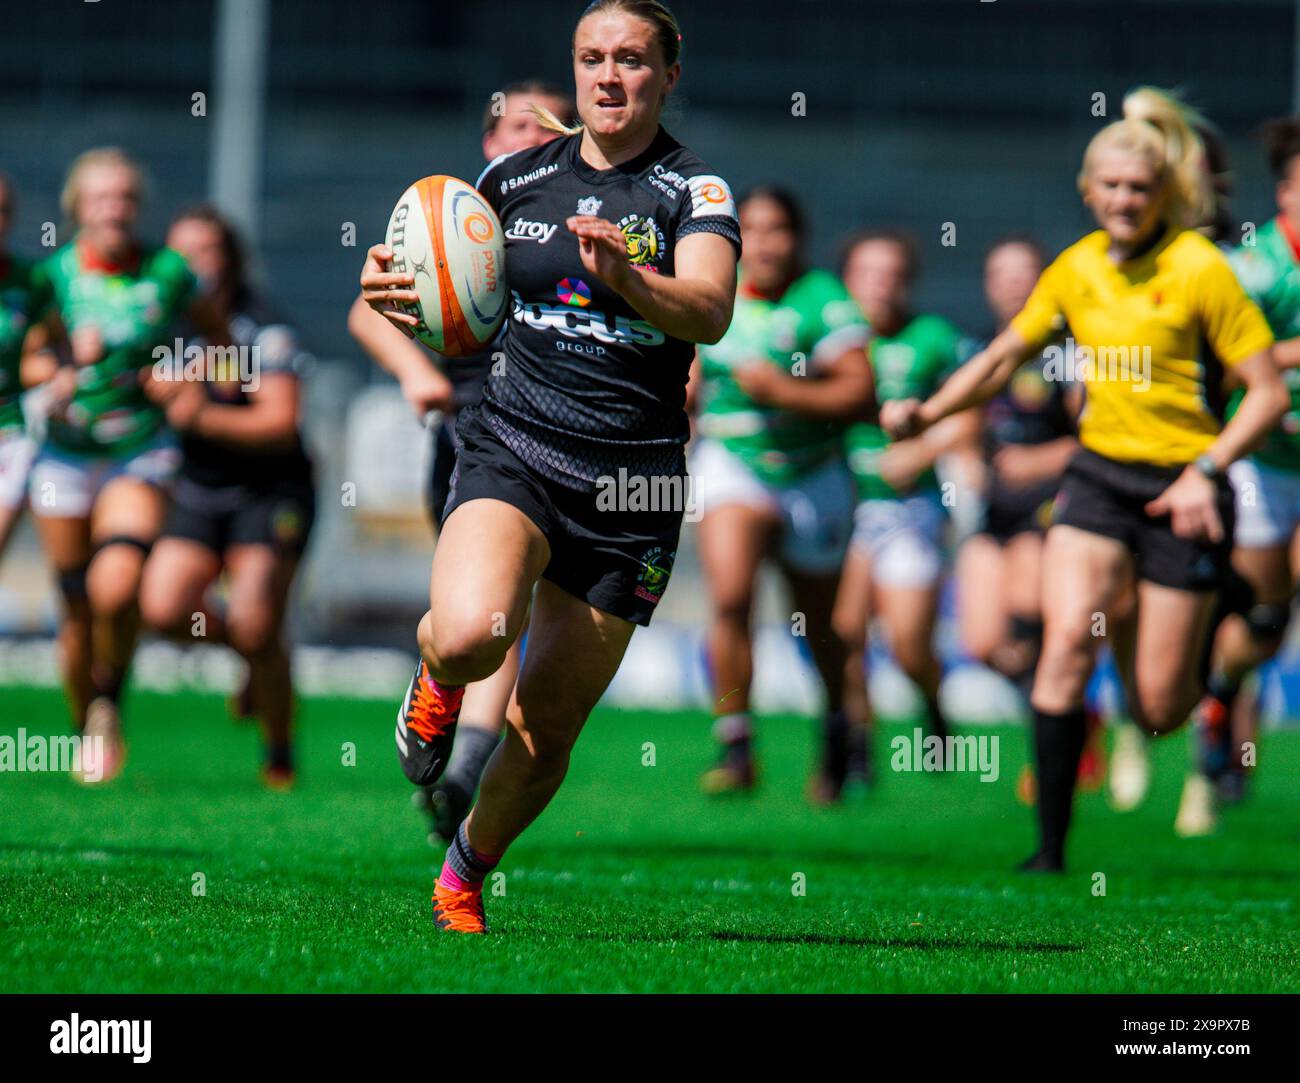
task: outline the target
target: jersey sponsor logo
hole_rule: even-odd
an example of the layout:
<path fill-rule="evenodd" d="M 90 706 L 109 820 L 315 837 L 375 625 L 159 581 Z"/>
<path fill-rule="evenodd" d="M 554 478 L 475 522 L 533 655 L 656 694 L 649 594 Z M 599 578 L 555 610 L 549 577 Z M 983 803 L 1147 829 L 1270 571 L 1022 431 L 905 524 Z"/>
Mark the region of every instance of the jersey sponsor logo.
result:
<path fill-rule="evenodd" d="M 730 189 L 723 179 L 715 175 L 705 175 L 690 178 L 687 183 L 692 197 L 692 218 L 722 215 L 737 219 L 736 205 Z"/>
<path fill-rule="evenodd" d="M 554 235 L 559 227 L 555 224 L 526 220 L 521 217 L 516 219 L 504 233 L 507 238 L 517 240 L 535 241 L 540 245 L 546 244 Z"/>
<path fill-rule="evenodd" d="M 611 317 L 600 311 L 531 302 L 526 304 L 515 291 L 512 318 L 531 329 L 556 331 L 567 338 L 578 339 L 589 338 L 606 345 L 655 346 L 665 342 L 665 333 L 646 321 L 631 319 L 623 316 Z"/>
<path fill-rule="evenodd" d="M 589 196 L 578 199 L 576 214 L 586 216 L 593 216 L 599 213 L 603 201 L 596 197 L 592 196 Z"/>
<path fill-rule="evenodd" d="M 589 286 L 579 278 L 566 278 L 557 283 L 556 292 L 560 301 L 569 306 L 584 308 L 591 304 L 591 291 Z"/>
<path fill-rule="evenodd" d="M 559 163 L 553 163 L 518 176 L 502 181 L 499 188 L 502 194 L 530 184 L 554 173 L 559 169 Z"/>
<path fill-rule="evenodd" d="M 618 227 L 625 236 L 628 260 L 633 266 L 658 272 L 657 265 L 662 259 L 667 246 L 663 232 L 652 217 L 630 214 L 619 220 Z"/>
<path fill-rule="evenodd" d="M 687 188 L 688 183 L 687 179 L 675 171 L 666 170 L 661 163 L 655 163 L 652 174 L 646 177 L 649 184 L 666 194 L 671 200 L 676 201 L 679 193 Z"/>

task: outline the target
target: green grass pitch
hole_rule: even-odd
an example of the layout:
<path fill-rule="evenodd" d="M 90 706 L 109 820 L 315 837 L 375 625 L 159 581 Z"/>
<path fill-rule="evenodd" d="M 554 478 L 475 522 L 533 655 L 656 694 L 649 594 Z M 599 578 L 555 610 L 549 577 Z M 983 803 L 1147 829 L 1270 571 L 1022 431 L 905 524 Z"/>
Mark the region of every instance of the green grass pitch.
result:
<path fill-rule="evenodd" d="M 882 733 L 878 788 L 828 812 L 806 806 L 802 790 L 812 751 L 812 722 L 787 716 L 760 720 L 761 790 L 752 798 L 717 801 L 698 794 L 695 777 L 712 755 L 703 715 L 597 711 L 576 751 L 569 779 L 554 804 L 505 857 L 504 895 L 489 898 L 490 938 L 438 934 L 428 912 L 435 853 L 394 759 L 391 704 L 311 700 L 300 711 L 301 779 L 292 795 L 268 793 L 257 782 L 257 733 L 229 721 L 218 697 L 135 695 L 126 702 L 131 749 L 125 776 L 101 790 L 88 790 L 59 775 L 0 774 L 0 986 L 9 991 L 102 992 L 283 991 L 1081 991 L 1300 991 L 1300 789 L 1300 732 L 1266 733 L 1250 803 L 1227 812 L 1217 837 L 1183 842 L 1170 829 L 1187 749 L 1180 735 L 1155 747 L 1155 784 L 1144 808 L 1120 817 L 1097 794 L 1082 798 L 1066 877 L 1028 878 L 1008 871 L 1031 847 L 1031 817 L 1012 795 L 1026 746 L 1021 728 L 995 729 L 1002 742 L 1001 780 L 890 772 Z M 65 732 L 62 700 L 52 692 L 2 689 L 3 732 Z M 343 765 L 345 742 L 355 742 L 356 766 Z M 1094 873 L 1105 875 L 1105 896 L 1094 895 Z M 206 879 L 206 895 L 193 894 L 196 872 Z M 643 766 L 647 741 L 653 743 L 655 766 Z M 807 893 L 792 890 L 802 872 Z"/>

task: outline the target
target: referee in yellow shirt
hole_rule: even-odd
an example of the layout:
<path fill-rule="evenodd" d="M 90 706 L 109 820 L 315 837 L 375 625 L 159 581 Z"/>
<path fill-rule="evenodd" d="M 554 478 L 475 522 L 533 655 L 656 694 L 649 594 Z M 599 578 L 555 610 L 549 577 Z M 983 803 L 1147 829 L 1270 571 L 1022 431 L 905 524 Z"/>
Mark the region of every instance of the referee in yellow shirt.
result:
<path fill-rule="evenodd" d="M 1043 553 L 1044 641 L 1031 696 L 1039 787 L 1040 848 L 1022 868 L 1061 871 L 1077 766 L 1084 739 L 1084 695 L 1101 637 L 1108 637 L 1124 679 L 1133 720 L 1148 732 L 1168 732 L 1182 723 L 1202 692 L 1198 663 L 1231 547 L 1233 502 L 1225 470 L 1278 423 L 1289 399 L 1271 353 L 1272 336 L 1263 316 L 1242 290 L 1222 253 L 1190 226 L 1204 219 L 1213 199 L 1204 167 L 1204 148 L 1183 105 L 1164 92 L 1142 87 L 1125 98 L 1124 117 L 1101 130 L 1088 145 L 1078 182 L 1083 198 L 1101 227 L 1061 253 L 1040 279 L 1020 315 L 927 401 L 897 400 L 882 407 L 882 424 L 896 439 L 914 435 L 942 419 L 993 398 L 1023 362 L 1051 346 L 1062 376 L 1076 377 L 1086 389 L 1078 453 L 1065 474 Z M 1137 607 L 1107 629 L 1105 617 L 1136 581 Z M 1247 392 L 1229 423 L 1222 422 L 1226 391 L 1240 384 Z"/>

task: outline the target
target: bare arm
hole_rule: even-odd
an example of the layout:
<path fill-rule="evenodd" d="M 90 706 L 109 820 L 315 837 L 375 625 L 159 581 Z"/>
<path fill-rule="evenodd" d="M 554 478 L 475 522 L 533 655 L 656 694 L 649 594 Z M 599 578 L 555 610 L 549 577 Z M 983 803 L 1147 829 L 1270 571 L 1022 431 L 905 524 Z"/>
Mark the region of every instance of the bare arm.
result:
<path fill-rule="evenodd" d="M 1300 368 L 1300 337 L 1275 342 L 1273 349 L 1274 360 L 1279 369 Z"/>
<path fill-rule="evenodd" d="M 924 429 L 951 415 L 985 403 L 992 399 L 1005 387 L 1018 367 L 1032 356 L 1033 350 L 1013 327 L 1008 327 L 993 339 L 988 346 L 964 364 L 928 399 L 916 411 L 918 428 Z"/>
<path fill-rule="evenodd" d="M 1207 452 L 1221 471 L 1258 445 L 1281 420 L 1290 405 L 1290 395 L 1270 350 L 1264 350 L 1233 366 L 1233 373 L 1247 389 L 1236 411 Z"/>
<path fill-rule="evenodd" d="M 578 236 L 583 266 L 620 294 L 639 315 L 669 336 L 690 342 L 710 344 L 720 341 L 731 321 L 736 289 L 736 253 L 731 243 L 717 234 L 700 232 L 686 236 L 676 245 L 674 277 L 635 269 L 627 260 L 625 237 L 613 222 L 590 216 L 574 216 L 567 220 L 568 228 Z"/>
<path fill-rule="evenodd" d="M 843 421 L 875 418 L 876 412 L 873 371 L 863 347 L 853 347 L 818 367 L 815 376 L 795 376 L 771 364 L 761 362 L 743 366 L 735 370 L 735 376 L 742 389 L 755 401 L 814 418 Z"/>
<path fill-rule="evenodd" d="M 453 387 L 424 346 L 403 332 L 358 295 L 348 314 L 348 328 L 353 337 L 379 366 L 397 379 L 403 395 L 420 418 L 432 410 L 448 411 L 453 407 Z"/>
<path fill-rule="evenodd" d="M 294 447 L 297 439 L 300 402 L 299 379 L 286 373 L 263 375 L 258 391 L 250 393 L 251 403 L 247 406 L 235 406 L 205 401 L 196 412 L 189 430 L 197 436 L 246 450 L 287 451 Z"/>

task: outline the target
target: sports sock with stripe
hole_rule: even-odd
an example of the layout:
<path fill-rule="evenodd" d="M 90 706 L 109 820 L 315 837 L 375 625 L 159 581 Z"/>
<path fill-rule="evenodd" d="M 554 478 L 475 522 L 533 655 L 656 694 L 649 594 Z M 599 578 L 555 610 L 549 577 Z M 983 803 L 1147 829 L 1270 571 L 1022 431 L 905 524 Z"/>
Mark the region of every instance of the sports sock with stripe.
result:
<path fill-rule="evenodd" d="M 1085 710 L 1081 707 L 1059 714 L 1053 714 L 1034 709 L 1034 739 L 1039 791 L 1037 810 L 1040 833 L 1040 854 L 1063 863 L 1065 841 L 1071 817 L 1077 771 L 1085 740 Z"/>
<path fill-rule="evenodd" d="M 439 885 L 454 891 L 467 891 L 480 890 L 484 879 L 498 863 L 501 855 L 488 855 L 475 850 L 470 845 L 467 835 L 466 824 L 462 822 L 447 852 L 443 867 L 438 878 Z"/>

